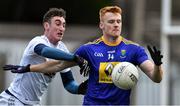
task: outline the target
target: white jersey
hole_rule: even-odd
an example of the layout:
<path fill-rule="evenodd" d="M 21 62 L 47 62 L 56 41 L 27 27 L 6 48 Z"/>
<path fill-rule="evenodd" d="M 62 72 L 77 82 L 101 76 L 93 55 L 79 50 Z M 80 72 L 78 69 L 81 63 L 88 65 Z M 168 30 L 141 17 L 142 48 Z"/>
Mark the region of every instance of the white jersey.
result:
<path fill-rule="evenodd" d="M 45 91 L 47 90 L 48 85 L 51 81 L 54 76 L 55 75 L 46 75 L 42 73 L 41 73 L 27 72 L 29 73 L 17 74 L 15 78 L 8 89 L 8 90 L 22 102 L 26 104 L 39 104 L 40 102 L 40 98 L 44 92 Z M 38 36 L 32 39 L 29 43 L 24 52 L 23 56 L 21 60 L 20 65 L 35 64 L 44 63 L 42 62 L 48 61 L 48 59 L 35 53 L 34 51 L 34 47 L 39 44 L 44 44 L 50 47 L 56 48 L 62 50 L 66 52 L 69 52 L 67 48 L 63 42 L 59 41 L 56 47 L 50 43 L 46 36 L 42 35 L 43 36 Z M 71 69 L 67 69 L 62 71 L 63 72 L 69 71 Z"/>

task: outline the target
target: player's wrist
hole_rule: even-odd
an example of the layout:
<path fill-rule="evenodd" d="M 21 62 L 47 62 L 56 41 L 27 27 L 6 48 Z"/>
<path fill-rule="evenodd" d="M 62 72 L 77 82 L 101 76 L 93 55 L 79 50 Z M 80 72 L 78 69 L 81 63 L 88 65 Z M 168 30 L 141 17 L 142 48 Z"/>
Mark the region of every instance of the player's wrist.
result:
<path fill-rule="evenodd" d="M 81 63 L 78 55 L 74 55 L 74 57 L 73 61 L 76 62 L 80 67 Z"/>
<path fill-rule="evenodd" d="M 29 64 L 25 66 L 17 66 L 17 69 L 12 69 L 12 72 L 15 73 L 23 73 L 30 72 L 30 64 Z"/>
<path fill-rule="evenodd" d="M 159 66 L 163 63 L 160 61 L 156 62 L 154 62 L 156 66 Z"/>
<path fill-rule="evenodd" d="M 28 64 L 25 68 L 26 72 L 30 72 L 31 71 L 30 68 L 31 64 Z"/>

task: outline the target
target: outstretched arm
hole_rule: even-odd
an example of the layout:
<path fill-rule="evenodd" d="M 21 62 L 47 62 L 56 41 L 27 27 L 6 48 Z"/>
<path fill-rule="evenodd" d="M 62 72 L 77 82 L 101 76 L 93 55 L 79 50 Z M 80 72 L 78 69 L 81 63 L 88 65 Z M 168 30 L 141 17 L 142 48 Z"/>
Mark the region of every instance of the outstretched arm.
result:
<path fill-rule="evenodd" d="M 75 62 L 66 61 L 54 60 L 50 60 L 52 61 L 48 61 L 40 64 L 32 65 L 29 64 L 25 66 L 15 65 L 7 65 L 3 66 L 3 68 L 6 72 L 6 70 L 11 70 L 12 73 L 18 73 L 33 72 L 49 73 L 52 73 L 64 70 L 64 69 L 75 66 L 76 65 L 78 64 Z M 80 58 L 79 57 L 79 62 L 82 62 L 83 63 L 82 65 L 80 71 L 81 73 L 79 74 L 84 74 L 82 75 L 87 76 L 89 71 L 89 67 L 86 62 L 84 59 Z M 84 64 L 83 62 L 85 62 Z"/>
<path fill-rule="evenodd" d="M 162 58 L 163 56 L 160 51 L 161 50 L 157 50 L 155 46 L 153 47 L 153 51 L 150 46 L 146 47 L 148 48 L 148 52 L 149 51 L 152 58 L 154 62 L 154 64 L 152 61 L 148 60 L 144 61 L 141 65 L 140 63 L 140 67 L 145 74 L 153 81 L 157 83 L 160 83 L 162 79 L 163 71 L 161 66 L 162 62 Z"/>
<path fill-rule="evenodd" d="M 61 50 L 55 48 L 49 47 L 43 44 L 39 44 L 35 46 L 34 51 L 36 53 L 39 55 L 43 56 L 44 57 L 53 59 L 58 60 L 73 61 L 74 61 L 75 57 L 73 54 L 65 52 Z"/>
<path fill-rule="evenodd" d="M 66 61 L 50 60 L 52 61 L 48 61 L 40 64 L 33 65 L 29 65 L 31 64 L 25 66 L 15 65 L 7 65 L 3 66 L 3 69 L 6 70 L 11 70 L 11 72 L 16 73 L 20 73 L 31 72 L 35 72 L 48 73 L 52 73 L 60 71 L 69 67 L 72 67 L 76 65 L 78 63 Z"/>
<path fill-rule="evenodd" d="M 52 73 L 61 71 L 67 68 L 72 67 L 78 64 L 74 62 L 65 61 L 61 61 L 51 60 L 53 61 L 49 61 L 39 64 L 35 65 L 31 65 L 30 67 L 30 71 L 33 72 L 49 73 Z"/>
<path fill-rule="evenodd" d="M 87 76 L 89 71 L 89 69 L 88 62 L 84 59 L 76 55 L 69 53 L 67 53 L 58 49 L 52 48 L 47 46 L 43 44 L 40 44 L 36 45 L 34 49 L 35 53 L 37 53 L 39 55 L 49 58 L 59 60 L 63 60 L 67 61 L 76 62 L 77 64 L 80 68 L 80 74 L 84 74 L 82 75 Z"/>
<path fill-rule="evenodd" d="M 30 65 L 30 64 L 26 66 L 14 65 L 6 65 L 2 68 L 5 70 L 11 70 L 11 72 L 16 73 L 34 72 L 49 73 L 51 73 L 63 70 L 63 69 L 77 65 L 79 65 L 80 69 L 80 74 L 84 74 L 82 75 L 87 76 L 90 68 L 89 69 L 88 62 L 86 60 L 78 56 L 70 54 L 60 50 L 53 48 L 47 46 L 43 44 L 38 44 L 35 48 L 35 53 L 36 53 L 40 55 L 48 58 L 57 59 L 56 61 L 47 61 L 47 62 L 35 65 Z M 60 61 L 61 59 L 67 61 Z"/>

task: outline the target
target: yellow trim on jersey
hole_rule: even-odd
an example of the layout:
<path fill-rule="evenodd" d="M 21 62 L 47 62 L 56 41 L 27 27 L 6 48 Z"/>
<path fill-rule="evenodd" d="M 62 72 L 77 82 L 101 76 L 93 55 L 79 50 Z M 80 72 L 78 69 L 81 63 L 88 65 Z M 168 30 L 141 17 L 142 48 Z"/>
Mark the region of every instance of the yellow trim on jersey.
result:
<path fill-rule="evenodd" d="M 105 44 L 109 46 L 116 46 L 120 44 L 122 40 L 122 38 L 123 37 L 119 36 L 117 41 L 115 42 L 109 42 L 108 39 L 107 41 L 103 35 L 102 38 L 102 39 Z"/>
<path fill-rule="evenodd" d="M 130 40 L 128 40 L 121 36 L 118 38 L 117 42 L 113 43 L 108 41 L 104 38 L 104 36 L 101 37 L 91 42 L 86 43 L 85 45 L 92 44 L 98 44 L 103 41 L 106 45 L 112 46 L 116 46 L 120 44 L 122 42 L 123 42 L 128 45 L 129 44 L 131 44 L 139 46 L 140 45 Z"/>
<path fill-rule="evenodd" d="M 86 43 L 85 45 L 92 44 L 99 44 L 102 40 L 103 42 L 102 38 L 99 38 L 91 42 Z"/>
<path fill-rule="evenodd" d="M 123 42 L 128 45 L 129 44 L 131 44 L 139 46 L 140 45 L 130 40 L 128 40 L 124 38 L 122 38 L 122 42 Z"/>

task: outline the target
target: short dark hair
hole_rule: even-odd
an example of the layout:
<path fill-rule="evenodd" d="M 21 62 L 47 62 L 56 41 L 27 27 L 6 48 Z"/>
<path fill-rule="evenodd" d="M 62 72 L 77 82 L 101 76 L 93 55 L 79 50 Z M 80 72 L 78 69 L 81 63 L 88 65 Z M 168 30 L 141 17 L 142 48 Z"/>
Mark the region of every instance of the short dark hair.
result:
<path fill-rule="evenodd" d="M 64 9 L 60 8 L 51 8 L 44 14 L 43 19 L 43 24 L 45 22 L 49 22 L 50 21 L 52 17 L 59 16 L 65 18 L 66 18 L 66 13 Z"/>

